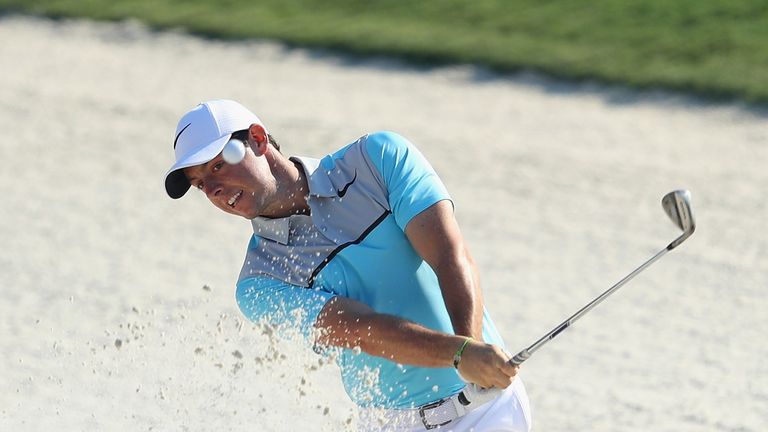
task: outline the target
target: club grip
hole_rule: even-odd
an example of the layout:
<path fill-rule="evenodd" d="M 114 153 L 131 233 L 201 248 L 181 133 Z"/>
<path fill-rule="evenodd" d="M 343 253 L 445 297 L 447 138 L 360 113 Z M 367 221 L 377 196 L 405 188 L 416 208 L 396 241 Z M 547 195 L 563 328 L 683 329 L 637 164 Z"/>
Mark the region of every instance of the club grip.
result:
<path fill-rule="evenodd" d="M 530 354 L 527 349 L 516 354 L 513 358 L 509 360 L 509 363 L 513 365 L 518 366 L 521 364 L 530 357 Z"/>

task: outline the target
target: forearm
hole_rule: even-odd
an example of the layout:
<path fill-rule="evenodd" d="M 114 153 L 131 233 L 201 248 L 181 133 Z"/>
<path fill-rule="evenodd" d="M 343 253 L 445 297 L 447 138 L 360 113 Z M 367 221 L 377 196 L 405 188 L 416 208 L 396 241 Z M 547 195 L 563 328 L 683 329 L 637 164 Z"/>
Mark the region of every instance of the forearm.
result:
<path fill-rule="evenodd" d="M 388 359 L 397 363 L 426 367 L 451 367 L 454 354 L 466 338 L 436 331 L 407 320 L 390 315 L 377 313 L 366 306 L 347 298 L 336 297 L 323 309 L 316 326 L 319 331 L 317 342 L 322 345 L 336 346 L 353 349 L 358 348 L 367 354 Z"/>
<path fill-rule="evenodd" d="M 443 299 L 455 333 L 459 335 L 470 336 L 478 340 L 482 340 L 483 300 L 479 282 L 477 269 L 466 247 L 465 243 L 453 214 L 453 209 L 449 201 L 440 201 L 414 217 L 406 228 L 406 234 L 417 253 L 431 266 L 437 276 Z"/>
<path fill-rule="evenodd" d="M 400 319 L 390 315 L 377 314 L 368 318 L 366 328 L 370 327 L 370 333 L 360 340 L 360 349 L 368 354 L 385 358 L 398 363 L 426 367 L 451 367 L 454 354 L 463 342 L 464 338 L 434 331 L 414 323 Z"/>
<path fill-rule="evenodd" d="M 320 332 L 316 342 L 321 345 L 339 346 L 352 349 L 357 348 L 370 355 L 381 357 L 400 364 L 424 367 L 451 367 L 457 350 L 464 345 L 466 337 L 448 334 L 432 330 L 418 324 L 394 316 L 376 313 L 364 304 L 342 297 L 334 297 L 324 308 L 317 320 L 316 327 Z M 507 387 L 517 373 L 517 367 L 508 363 L 508 355 L 498 346 L 490 345 L 478 340 L 472 340 L 466 345 L 458 367 L 459 371 L 464 379 L 484 387 Z"/>
<path fill-rule="evenodd" d="M 472 337 L 482 341 L 483 303 L 482 295 L 479 285 L 478 274 L 471 257 L 467 251 L 463 250 L 454 256 L 435 266 L 434 270 L 437 274 L 444 302 L 452 323 L 455 334 Z"/>

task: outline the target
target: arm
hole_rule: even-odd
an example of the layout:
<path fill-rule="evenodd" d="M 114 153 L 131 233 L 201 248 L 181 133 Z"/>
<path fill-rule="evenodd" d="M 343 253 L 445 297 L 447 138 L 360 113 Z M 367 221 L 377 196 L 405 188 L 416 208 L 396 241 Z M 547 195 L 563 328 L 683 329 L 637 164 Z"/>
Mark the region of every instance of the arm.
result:
<path fill-rule="evenodd" d="M 431 267 L 437 276 L 443 299 L 450 317 L 454 333 L 482 340 L 482 324 L 483 304 L 477 276 L 471 256 L 467 250 L 455 219 L 448 191 L 424 156 L 405 138 L 393 133 L 376 133 L 369 136 L 366 146 L 372 164 L 380 174 L 388 195 L 389 204 L 398 225 L 402 228 L 415 250 Z"/>
<path fill-rule="evenodd" d="M 436 273 L 448 313 L 451 319 L 454 331 L 458 335 L 470 336 L 482 342 L 483 299 L 476 266 L 466 247 L 454 215 L 451 203 L 447 199 L 436 203 L 417 215 L 408 223 L 405 232 L 415 250 L 432 268 Z"/>
<path fill-rule="evenodd" d="M 372 166 L 381 174 L 382 184 L 386 189 L 391 210 L 397 223 L 405 233 L 414 249 L 435 271 L 454 333 L 474 337 L 465 350 L 458 368 L 464 379 L 485 387 L 507 387 L 519 369 L 506 363 L 508 357 L 501 348 L 483 343 L 482 338 L 483 303 L 474 262 L 466 248 L 454 216 L 449 194 L 435 172 L 420 152 L 404 138 L 392 133 L 376 133 L 368 137 L 366 147 Z M 397 362 L 426 366 L 452 366 L 453 356 L 464 341 L 464 337 L 435 332 L 413 323 L 404 322 L 394 317 L 380 316 L 368 310 L 361 318 L 356 307 L 348 311 L 345 302 L 328 304 L 328 314 L 317 323 L 331 335 L 326 343 L 341 346 L 358 346 L 368 354 L 380 356 Z"/>
<path fill-rule="evenodd" d="M 398 363 L 426 367 L 452 367 L 453 356 L 464 341 L 464 337 L 438 332 L 409 321 L 394 316 L 377 313 L 364 304 L 345 297 L 334 297 L 324 307 L 318 317 L 314 327 L 318 330 L 317 344 L 350 348 L 358 347 L 367 354 L 385 358 Z M 465 379 L 485 387 L 507 388 L 519 369 L 507 363 L 507 355 L 498 347 L 475 340 L 470 342 L 465 349 L 459 368 L 462 375 Z"/>

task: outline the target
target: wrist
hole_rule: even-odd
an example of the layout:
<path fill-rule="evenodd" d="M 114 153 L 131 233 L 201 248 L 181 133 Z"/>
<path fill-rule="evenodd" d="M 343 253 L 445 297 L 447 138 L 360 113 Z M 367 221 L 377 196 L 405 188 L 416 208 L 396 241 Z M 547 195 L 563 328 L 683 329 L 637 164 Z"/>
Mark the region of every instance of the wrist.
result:
<path fill-rule="evenodd" d="M 454 368 L 458 370 L 459 364 L 461 363 L 462 357 L 467 346 L 474 338 L 468 337 L 464 337 L 462 343 L 455 353 L 453 357 L 453 364 Z"/>

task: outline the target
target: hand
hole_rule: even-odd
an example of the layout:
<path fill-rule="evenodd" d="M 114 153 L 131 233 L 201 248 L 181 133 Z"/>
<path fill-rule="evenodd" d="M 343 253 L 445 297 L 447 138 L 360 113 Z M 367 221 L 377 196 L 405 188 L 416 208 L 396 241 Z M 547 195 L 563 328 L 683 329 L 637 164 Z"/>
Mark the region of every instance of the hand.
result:
<path fill-rule="evenodd" d="M 474 383 L 484 388 L 505 388 L 509 386 L 519 371 L 519 366 L 512 365 L 509 361 L 510 357 L 504 350 L 497 346 L 483 343 L 472 339 L 466 347 L 462 355 L 461 361 L 458 366 L 458 372 L 464 380 L 470 383 Z"/>

